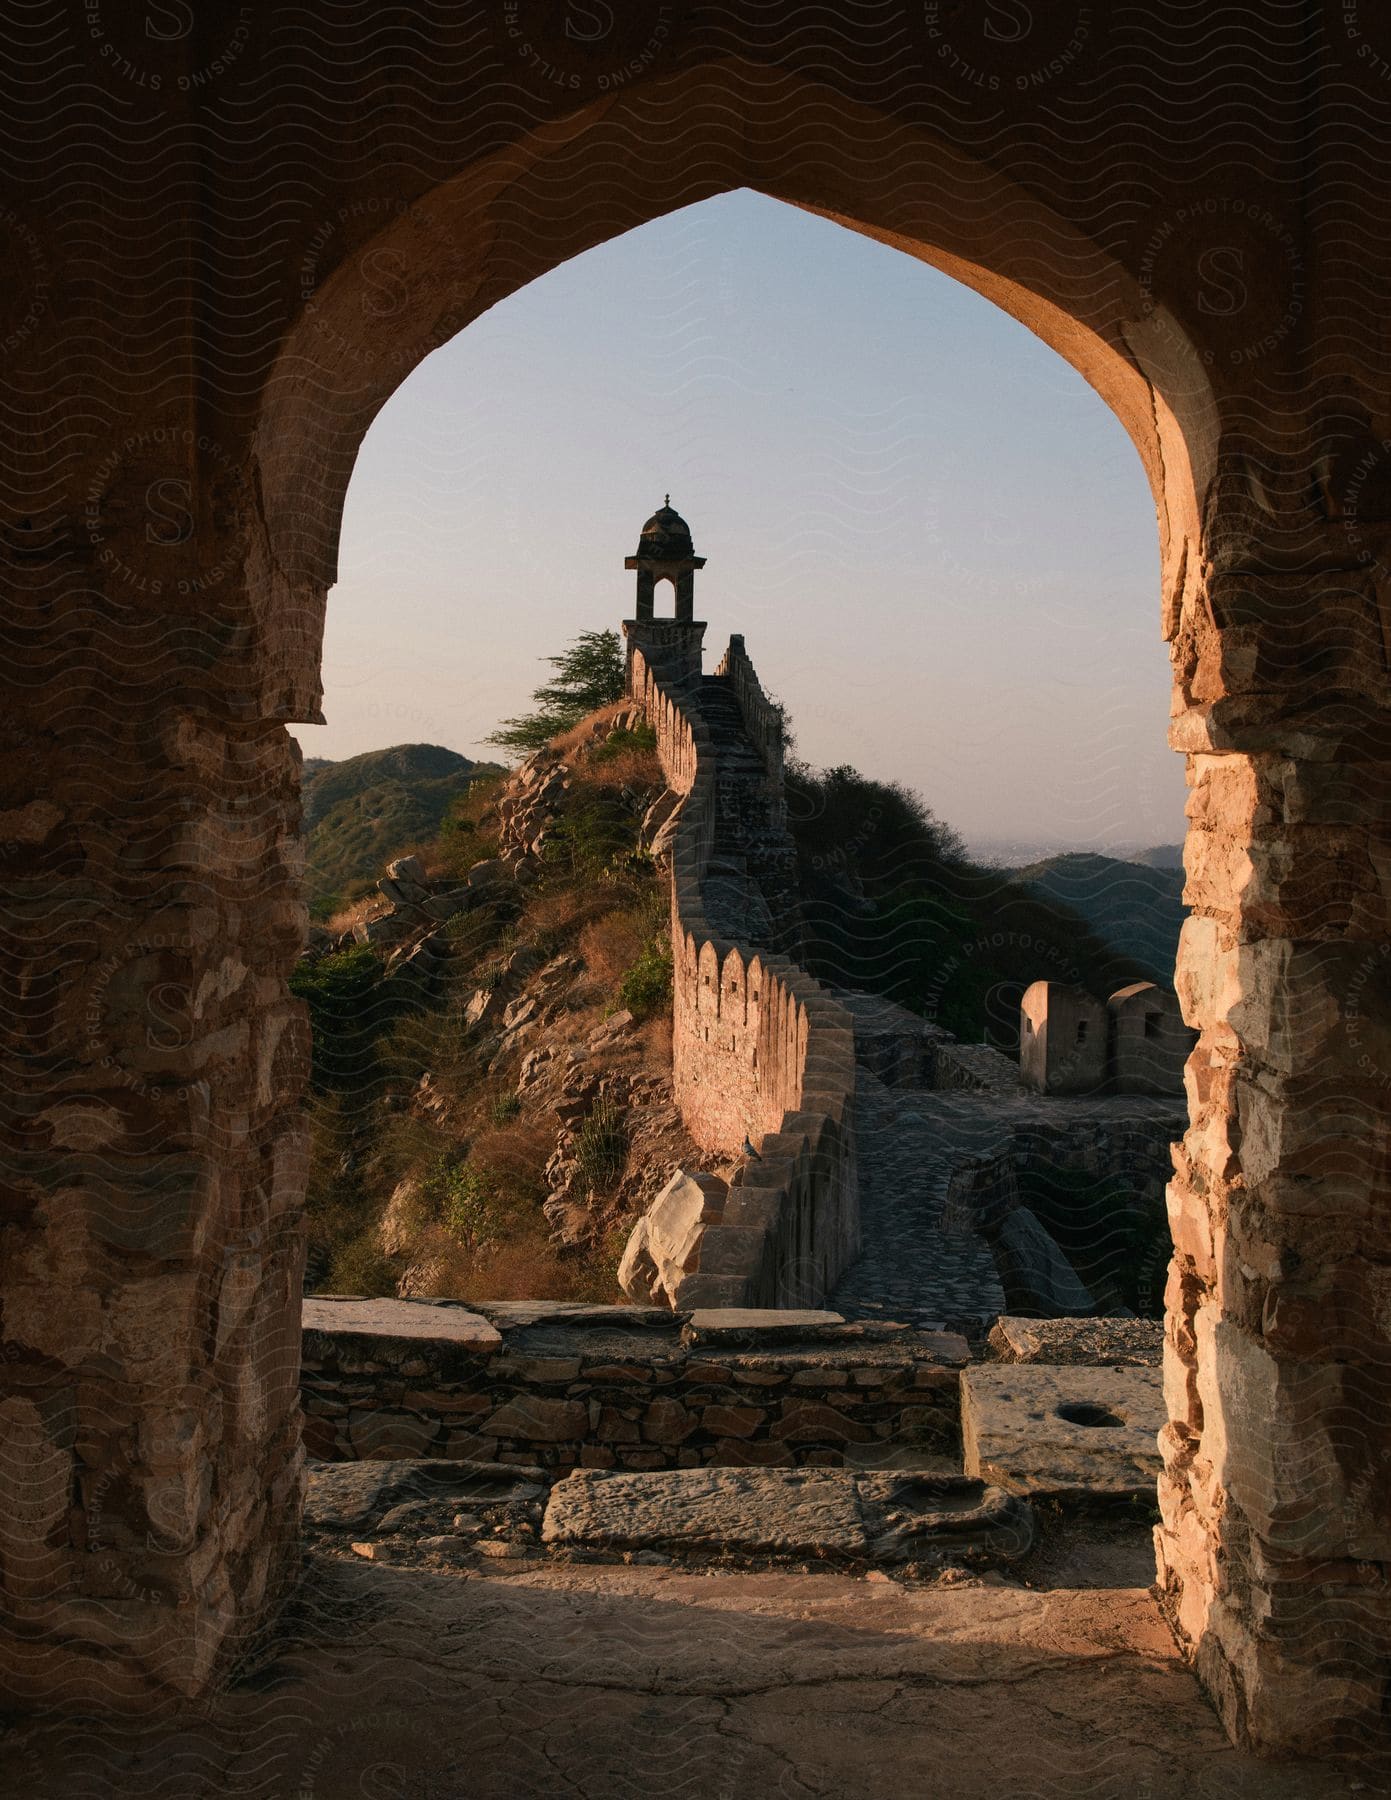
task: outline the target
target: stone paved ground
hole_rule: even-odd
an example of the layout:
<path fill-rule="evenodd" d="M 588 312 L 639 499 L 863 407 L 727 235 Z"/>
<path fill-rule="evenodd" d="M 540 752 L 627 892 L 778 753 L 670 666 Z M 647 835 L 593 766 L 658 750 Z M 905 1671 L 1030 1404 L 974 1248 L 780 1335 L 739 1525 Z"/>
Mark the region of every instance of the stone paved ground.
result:
<path fill-rule="evenodd" d="M 1174 1112 L 1175 1101 L 1134 1097 L 1093 1099 L 1043 1098 L 1021 1092 L 1005 1095 L 962 1089 L 934 1091 L 888 1088 L 862 1070 L 857 1088 L 857 1125 L 863 1251 L 825 1303 L 849 1318 L 889 1318 L 926 1328 L 944 1324 L 975 1332 L 1005 1310 L 1005 1298 L 989 1248 L 978 1232 L 943 1226 L 948 1179 L 964 1162 L 1001 1155 L 1008 1147 L 1013 1133 L 1037 1122 L 1056 1126 L 1064 1120 L 1166 1118 Z"/>
<path fill-rule="evenodd" d="M 964 1574 L 924 1587 L 836 1574 L 689 1572 L 668 1567 L 499 1564 L 477 1573 L 397 1567 L 321 1550 L 310 1557 L 303 1589 L 272 1659 L 205 1708 L 153 1722 L 119 1719 L 15 1725 L 0 1738 L 5 1793 L 35 1800 L 618 1800 L 662 1794 L 700 1800 L 1176 1800 L 1334 1800 L 1386 1791 L 1374 1775 L 1292 1764 L 1263 1765 L 1229 1747 L 1140 1583 L 1151 1556 L 1146 1533 L 1091 1558 L 1060 1545 L 1060 1565 L 1039 1592 L 1009 1578 Z"/>

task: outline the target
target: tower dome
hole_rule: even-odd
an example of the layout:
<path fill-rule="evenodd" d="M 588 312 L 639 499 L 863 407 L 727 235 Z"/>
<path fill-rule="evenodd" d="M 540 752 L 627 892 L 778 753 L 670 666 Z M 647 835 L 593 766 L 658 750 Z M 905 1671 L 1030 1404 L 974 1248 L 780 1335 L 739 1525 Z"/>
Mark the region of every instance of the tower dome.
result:
<path fill-rule="evenodd" d="M 668 494 L 663 505 L 646 522 L 642 528 L 637 554 L 640 559 L 655 561 L 684 561 L 695 557 L 690 528 L 682 517 L 670 506 Z"/>

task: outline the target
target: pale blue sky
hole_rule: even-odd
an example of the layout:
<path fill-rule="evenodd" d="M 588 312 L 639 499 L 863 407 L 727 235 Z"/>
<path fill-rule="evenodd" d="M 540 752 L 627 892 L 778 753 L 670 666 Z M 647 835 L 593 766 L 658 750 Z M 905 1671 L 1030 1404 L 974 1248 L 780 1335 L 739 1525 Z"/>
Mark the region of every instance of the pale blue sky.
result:
<path fill-rule="evenodd" d="M 402 741 L 434 741 L 476 756 L 498 718 L 524 709 L 546 653 L 631 613 L 631 577 L 621 565 L 667 489 L 709 563 L 696 580 L 697 616 L 708 619 L 707 668 L 740 630 L 767 688 L 788 705 L 802 756 L 904 781 L 976 846 L 1002 840 L 1083 847 L 1174 841 L 1182 835 L 1183 764 L 1164 744 L 1170 679 L 1158 627 L 1158 551 L 1153 504 L 1135 450 L 1102 400 L 1051 350 L 976 294 L 899 252 L 746 190 L 672 214 L 570 261 L 492 310 L 418 367 L 367 433 L 350 486 L 325 642 L 326 727 L 297 729 L 306 754 L 340 757 Z"/>

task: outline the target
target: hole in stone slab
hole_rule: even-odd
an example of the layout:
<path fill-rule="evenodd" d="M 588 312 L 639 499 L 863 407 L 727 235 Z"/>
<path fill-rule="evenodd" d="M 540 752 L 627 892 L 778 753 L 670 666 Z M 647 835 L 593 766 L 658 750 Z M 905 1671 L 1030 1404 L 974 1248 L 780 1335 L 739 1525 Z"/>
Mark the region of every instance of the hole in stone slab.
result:
<path fill-rule="evenodd" d="M 1056 1415 L 1066 1421 L 1086 1427 L 1122 1427 L 1125 1421 L 1100 1404 L 1089 1402 L 1065 1402 L 1056 1407 Z"/>

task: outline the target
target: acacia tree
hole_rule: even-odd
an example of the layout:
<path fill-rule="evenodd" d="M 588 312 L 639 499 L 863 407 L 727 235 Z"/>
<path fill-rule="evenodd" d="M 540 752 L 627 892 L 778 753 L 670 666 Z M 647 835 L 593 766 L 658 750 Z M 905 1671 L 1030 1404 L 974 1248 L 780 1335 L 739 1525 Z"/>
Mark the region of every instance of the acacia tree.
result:
<path fill-rule="evenodd" d="M 557 673 L 532 693 L 538 709 L 530 714 L 505 720 L 485 741 L 510 750 L 527 752 L 540 748 L 558 733 L 565 731 L 591 712 L 622 698 L 625 682 L 624 654 L 618 631 L 611 629 L 581 632 L 564 653 L 544 659 Z"/>

